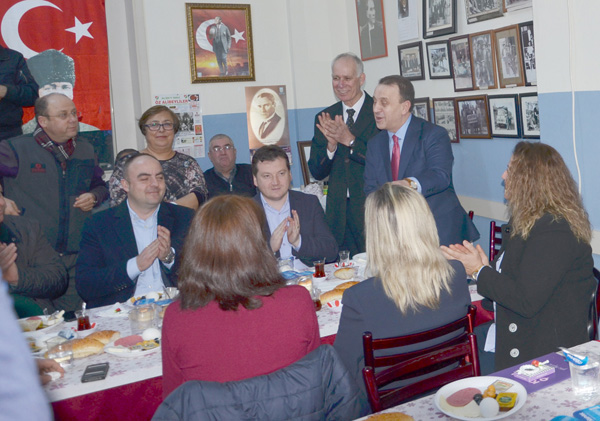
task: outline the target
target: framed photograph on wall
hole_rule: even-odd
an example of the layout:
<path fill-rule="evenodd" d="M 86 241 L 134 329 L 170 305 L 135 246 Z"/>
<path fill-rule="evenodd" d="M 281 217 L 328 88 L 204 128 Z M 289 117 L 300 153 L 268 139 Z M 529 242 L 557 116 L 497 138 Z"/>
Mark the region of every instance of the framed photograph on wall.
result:
<path fill-rule="evenodd" d="M 467 23 L 469 24 L 502 16 L 504 7 L 503 0 L 465 0 L 466 13 Z"/>
<path fill-rule="evenodd" d="M 358 25 L 361 53 L 361 58 L 364 61 L 387 56 L 387 52 L 386 31 L 384 15 L 383 0 L 356 0 L 357 19 Z"/>
<path fill-rule="evenodd" d="M 455 109 L 455 102 L 454 98 L 439 98 L 435 99 L 432 99 L 434 116 L 434 123 L 446 129 L 452 143 L 459 143 L 458 132 L 458 128 Z"/>
<path fill-rule="evenodd" d="M 400 75 L 410 80 L 423 80 L 425 77 L 425 73 L 423 67 L 423 59 L 422 42 L 417 42 L 398 46 L 398 52 L 400 67 Z"/>
<path fill-rule="evenodd" d="M 538 85 L 537 84 L 536 63 L 534 41 L 533 21 L 519 24 L 520 37 L 522 53 L 525 81 L 526 86 Z"/>
<path fill-rule="evenodd" d="M 423 38 L 429 38 L 456 33 L 456 8 L 457 0 L 423 0 Z"/>
<path fill-rule="evenodd" d="M 518 26 L 516 25 L 494 30 L 495 47 L 497 54 L 497 63 L 500 88 L 520 86 L 524 86 L 525 82 L 524 74 L 522 66 L 522 52 L 520 43 L 519 30 Z"/>
<path fill-rule="evenodd" d="M 309 170 L 307 162 L 309 157 L 310 157 L 310 153 L 312 141 L 298 141 L 297 144 L 300 159 L 300 163 L 303 177 L 304 184 L 305 186 L 311 183 L 316 181 L 312 176 Z"/>
<path fill-rule="evenodd" d="M 192 83 L 251 81 L 255 81 L 250 5 L 230 4 L 210 4 L 186 3 L 187 27 Z"/>
<path fill-rule="evenodd" d="M 430 108 L 429 97 L 424 98 L 415 98 L 413 105 L 412 114 L 427 121 L 431 121 L 430 114 Z"/>
<path fill-rule="evenodd" d="M 532 0 L 504 0 L 505 4 L 505 11 L 511 12 L 516 10 L 525 8 L 533 6 L 532 5 Z"/>
<path fill-rule="evenodd" d="M 447 41 L 440 41 L 438 42 L 430 42 L 426 44 L 427 55 L 429 67 L 429 75 L 430 79 L 439 79 L 452 78 L 452 73 L 450 65 L 450 56 Z"/>
<path fill-rule="evenodd" d="M 449 40 L 451 62 L 454 85 L 455 92 L 470 90 L 474 90 L 472 66 L 470 52 L 470 48 L 469 35 L 453 38 Z"/>
<path fill-rule="evenodd" d="M 519 95 L 520 107 L 521 121 L 523 133 L 523 138 L 540 139 L 540 125 L 538 101 L 538 93 L 525 93 Z"/>
<path fill-rule="evenodd" d="M 473 66 L 473 73 L 474 87 L 478 89 L 497 89 L 495 54 L 495 46 L 492 37 L 492 31 L 485 31 L 470 35 L 471 59 Z"/>
<path fill-rule="evenodd" d="M 481 96 L 464 97 L 455 99 L 459 131 L 459 136 L 461 139 L 474 138 L 491 138 L 491 134 L 488 111 L 487 98 L 486 94 Z"/>
<path fill-rule="evenodd" d="M 521 138 L 518 97 L 515 93 L 514 95 L 504 95 L 488 96 L 489 111 L 491 131 L 493 137 L 513 138 Z"/>

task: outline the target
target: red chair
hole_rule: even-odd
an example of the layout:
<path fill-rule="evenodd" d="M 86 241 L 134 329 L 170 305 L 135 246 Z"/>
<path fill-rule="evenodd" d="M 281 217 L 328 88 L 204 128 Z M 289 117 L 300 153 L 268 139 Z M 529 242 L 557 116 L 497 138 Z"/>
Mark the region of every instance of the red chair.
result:
<path fill-rule="evenodd" d="M 440 387 L 454 380 L 480 375 L 476 336 L 473 333 L 476 311 L 476 307 L 470 304 L 467 316 L 444 326 L 415 334 L 382 339 L 373 339 L 371 332 L 364 332 L 363 343 L 365 362 L 363 377 L 372 411 L 377 412 L 395 406 L 423 393 Z M 376 357 L 373 351 L 407 346 L 435 339 L 455 332 L 460 332 L 458 336 L 433 346 L 416 351 Z M 399 380 L 408 380 L 437 371 L 449 367 L 448 371 L 399 387 L 382 390 L 385 386 Z M 382 369 L 376 372 L 377 367 Z"/>
<path fill-rule="evenodd" d="M 501 232 L 501 226 L 497 226 L 495 221 L 490 221 L 489 248 L 489 257 L 490 263 L 499 251 L 501 247 L 502 239 Z"/>
<path fill-rule="evenodd" d="M 596 282 L 596 288 L 593 292 L 591 298 L 589 310 L 588 331 L 589 336 L 590 340 L 599 340 L 599 316 L 598 311 L 600 308 L 600 271 L 594 267 L 593 272 Z"/>

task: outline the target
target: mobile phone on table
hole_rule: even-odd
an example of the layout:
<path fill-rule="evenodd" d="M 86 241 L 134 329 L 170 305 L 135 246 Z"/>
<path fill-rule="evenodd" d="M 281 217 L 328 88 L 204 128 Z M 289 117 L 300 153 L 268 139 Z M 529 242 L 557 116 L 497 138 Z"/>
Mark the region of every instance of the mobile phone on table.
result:
<path fill-rule="evenodd" d="M 75 314 L 75 311 L 66 311 L 63 316 L 65 321 L 68 322 L 76 320 L 77 318 Z"/>
<path fill-rule="evenodd" d="M 94 364 L 87 366 L 84 372 L 81 380 L 83 383 L 88 382 L 96 381 L 105 379 L 107 375 L 109 368 L 109 362 L 104 362 L 106 363 Z"/>

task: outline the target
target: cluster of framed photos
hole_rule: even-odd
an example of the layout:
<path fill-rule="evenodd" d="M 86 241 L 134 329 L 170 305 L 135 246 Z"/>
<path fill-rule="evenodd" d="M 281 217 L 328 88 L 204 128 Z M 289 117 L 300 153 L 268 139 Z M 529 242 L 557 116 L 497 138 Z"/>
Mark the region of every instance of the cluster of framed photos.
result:
<path fill-rule="evenodd" d="M 430 79 L 453 79 L 455 92 L 472 90 L 493 89 L 537 85 L 533 31 L 533 21 L 502 28 L 426 43 L 426 50 Z M 425 74 L 422 41 L 398 46 L 400 74 L 410 80 L 425 80 Z"/>
<path fill-rule="evenodd" d="M 448 131 L 452 143 L 458 143 L 460 139 L 480 139 L 496 137 L 503 138 L 521 138 L 540 139 L 539 110 L 537 92 L 529 93 L 505 95 L 483 95 L 453 98 L 435 98 L 431 100 L 433 105 L 433 122 L 443 127 Z M 413 106 L 413 114 L 426 120 L 430 121 L 430 98 L 415 98 Z"/>

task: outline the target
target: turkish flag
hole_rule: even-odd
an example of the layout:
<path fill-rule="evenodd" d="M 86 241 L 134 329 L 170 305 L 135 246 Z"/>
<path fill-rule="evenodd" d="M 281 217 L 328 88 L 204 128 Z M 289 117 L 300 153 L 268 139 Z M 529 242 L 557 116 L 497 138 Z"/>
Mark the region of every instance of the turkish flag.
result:
<path fill-rule="evenodd" d="M 106 27 L 105 0 L 1 0 L 0 5 L 0 40 L 6 47 L 21 52 L 27 60 L 46 50 L 57 50 L 74 59 L 75 77 L 73 99 L 78 109 L 82 114 L 81 122 L 102 130 L 111 130 L 109 73 L 108 72 L 108 46 Z M 34 116 L 32 108 L 25 110 L 24 122 L 31 120 Z"/>

